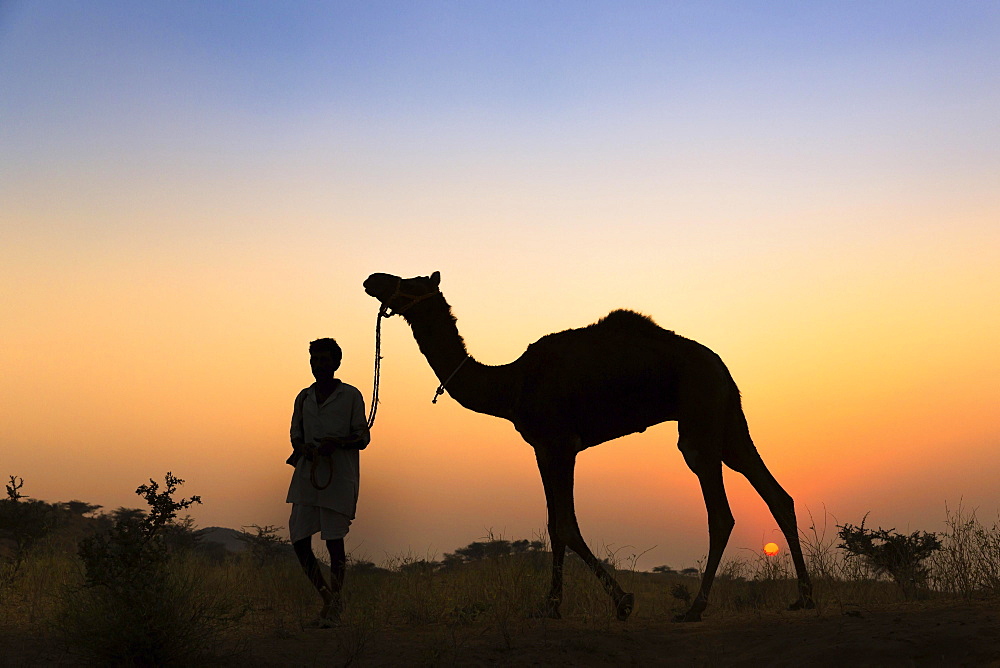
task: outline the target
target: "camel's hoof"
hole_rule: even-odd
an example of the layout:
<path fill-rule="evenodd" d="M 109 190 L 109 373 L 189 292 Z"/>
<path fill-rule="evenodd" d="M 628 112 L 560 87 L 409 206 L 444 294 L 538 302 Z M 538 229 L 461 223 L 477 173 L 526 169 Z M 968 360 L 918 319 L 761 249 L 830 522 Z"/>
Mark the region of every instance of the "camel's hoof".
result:
<path fill-rule="evenodd" d="M 815 609 L 815 603 L 812 598 L 800 598 L 789 605 L 788 610 Z"/>
<path fill-rule="evenodd" d="M 700 612 L 690 610 L 685 613 L 674 616 L 674 622 L 681 623 L 694 622 L 698 622 L 702 621 L 701 614 Z"/>
<path fill-rule="evenodd" d="M 616 613 L 618 621 L 626 621 L 633 611 L 634 605 L 634 595 L 630 593 L 626 593 L 617 604 L 616 609 Z"/>
<path fill-rule="evenodd" d="M 339 615 L 335 616 L 330 616 L 326 617 L 322 616 L 318 617 L 310 622 L 306 624 L 304 628 L 313 629 L 329 629 L 337 627 L 341 623 Z"/>

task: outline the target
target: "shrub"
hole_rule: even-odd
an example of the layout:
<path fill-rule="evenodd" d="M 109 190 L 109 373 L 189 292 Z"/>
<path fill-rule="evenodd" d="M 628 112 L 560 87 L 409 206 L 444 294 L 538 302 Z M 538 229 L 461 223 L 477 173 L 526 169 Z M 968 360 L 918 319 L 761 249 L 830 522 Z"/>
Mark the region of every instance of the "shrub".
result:
<path fill-rule="evenodd" d="M 6 486 L 7 498 L 0 501 L 0 557 L 0 585 L 8 585 L 12 583 L 23 565 L 28 554 L 34 546 L 51 533 L 57 523 L 56 508 L 42 501 L 30 499 L 20 492 L 24 484 L 23 478 L 11 475 L 9 482 Z M 6 543 L 8 550 L 2 549 Z"/>
<path fill-rule="evenodd" d="M 863 559 L 873 570 L 877 577 L 887 573 L 901 587 L 907 598 L 912 598 L 920 592 L 925 591 L 929 570 L 923 562 L 935 552 L 941 549 L 941 543 L 936 534 L 916 531 L 908 535 L 899 534 L 893 529 L 886 530 L 881 528 L 874 530 L 865 528 L 864 524 L 866 516 L 859 527 L 850 524 L 840 525 L 838 534 L 843 542 L 838 547 L 845 550 L 850 557 Z"/>
<path fill-rule="evenodd" d="M 246 545 L 250 558 L 259 566 L 272 563 L 291 553 L 291 548 L 288 540 L 277 535 L 277 531 L 284 527 L 269 525 L 262 526 L 256 525 L 241 528 L 241 533 L 237 538 Z M 253 527 L 255 534 L 246 530 Z"/>
<path fill-rule="evenodd" d="M 954 511 L 946 507 L 946 530 L 942 535 L 942 550 L 932 557 L 932 579 L 939 590 L 967 597 L 994 595 L 1000 591 L 1000 523 L 994 521 L 990 527 L 980 522 L 975 511 L 966 511 L 961 505 Z"/>
<path fill-rule="evenodd" d="M 177 512 L 201 501 L 199 495 L 177 501 L 172 498 L 182 481 L 168 472 L 165 478 L 166 488 L 160 493 L 158 483 L 150 478 L 150 485 L 140 485 L 135 492 L 144 498 L 151 509 L 146 513 L 120 513 L 110 530 L 84 539 L 79 545 L 79 554 L 84 566 L 87 587 L 101 586 L 120 592 L 142 586 L 161 575 L 162 566 L 170 553 L 166 539 L 175 523 Z"/>
<path fill-rule="evenodd" d="M 102 665 L 161 666 L 198 664 L 214 657 L 228 646 L 222 640 L 241 613 L 231 598 L 198 585 L 203 565 L 176 557 L 191 554 L 171 546 L 170 536 L 176 537 L 179 528 L 191 530 L 191 521 L 176 523 L 177 512 L 201 501 L 198 496 L 176 501 L 173 496 L 184 481 L 167 472 L 163 491 L 153 479 L 135 491 L 144 498 L 149 508 L 147 513 L 121 513 L 110 529 L 81 541 L 78 553 L 83 564 L 84 586 L 69 589 L 66 596 L 67 605 L 61 620 L 61 629 L 70 647 L 86 661 Z"/>

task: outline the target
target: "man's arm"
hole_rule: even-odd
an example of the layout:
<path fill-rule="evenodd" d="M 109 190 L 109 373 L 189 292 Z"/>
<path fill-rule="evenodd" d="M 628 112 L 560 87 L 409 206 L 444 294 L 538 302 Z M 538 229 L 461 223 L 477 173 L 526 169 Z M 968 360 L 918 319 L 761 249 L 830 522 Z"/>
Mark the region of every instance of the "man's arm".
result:
<path fill-rule="evenodd" d="M 358 391 L 352 404 L 351 435 L 348 440 L 350 445 L 344 446 L 362 450 L 366 448 L 371 440 L 364 400 Z"/>
<path fill-rule="evenodd" d="M 286 463 L 290 465 L 295 466 L 298 460 L 305 452 L 305 443 L 303 417 L 303 412 L 302 408 L 307 390 L 303 389 L 297 396 L 294 404 L 290 430 L 290 438 L 293 451 L 290 456 L 286 459 Z"/>
<path fill-rule="evenodd" d="M 347 437 L 324 437 L 317 448 L 317 453 L 324 456 L 331 454 L 334 449 L 355 449 L 360 450 L 366 448 L 367 444 L 362 435 L 354 435 Z"/>

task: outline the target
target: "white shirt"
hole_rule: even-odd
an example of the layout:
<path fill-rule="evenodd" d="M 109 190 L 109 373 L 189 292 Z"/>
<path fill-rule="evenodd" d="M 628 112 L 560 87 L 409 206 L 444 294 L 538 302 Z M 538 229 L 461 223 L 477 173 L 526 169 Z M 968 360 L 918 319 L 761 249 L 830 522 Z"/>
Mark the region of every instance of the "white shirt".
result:
<path fill-rule="evenodd" d="M 310 478 L 311 462 L 304 456 L 298 459 L 285 502 L 330 508 L 354 520 L 359 488 L 359 449 L 364 449 L 370 441 L 363 396 L 355 387 L 341 382 L 321 406 L 317 402 L 315 384 L 301 391 L 296 398 L 293 411 L 290 434 L 292 442 L 299 441 L 317 446 L 324 437 L 346 438 L 360 435 L 362 439 L 356 448 L 335 448 L 329 457 L 318 457 L 316 480 L 322 485 L 331 477 L 330 465 L 333 469 L 331 484 L 323 490 L 318 490 L 313 486 Z"/>

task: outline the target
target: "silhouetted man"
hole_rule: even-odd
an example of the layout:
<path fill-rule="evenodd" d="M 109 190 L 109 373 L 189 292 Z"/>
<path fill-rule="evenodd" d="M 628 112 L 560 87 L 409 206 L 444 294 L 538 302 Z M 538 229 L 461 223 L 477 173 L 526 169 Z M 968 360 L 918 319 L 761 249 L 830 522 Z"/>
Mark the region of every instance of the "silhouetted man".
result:
<path fill-rule="evenodd" d="M 325 338 L 310 342 L 310 365 L 316 382 L 299 393 L 294 404 L 290 433 L 293 452 L 286 462 L 295 466 L 286 501 L 293 504 L 289 524 L 290 537 L 296 554 L 307 576 L 323 598 L 323 607 L 316 624 L 322 627 L 331 626 L 338 621 L 342 608 L 341 593 L 344 580 L 346 561 L 344 539 L 355 516 L 359 485 L 359 451 L 366 448 L 370 440 L 363 397 L 357 389 L 334 378 L 342 358 L 342 350 L 334 339 Z M 331 559 L 331 582 L 327 585 L 311 546 L 312 536 L 318 532 L 326 543 Z"/>

